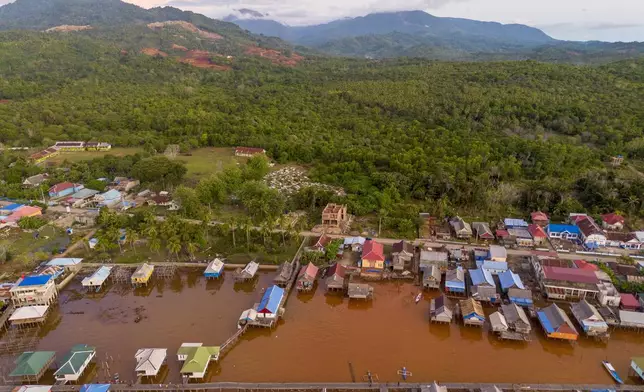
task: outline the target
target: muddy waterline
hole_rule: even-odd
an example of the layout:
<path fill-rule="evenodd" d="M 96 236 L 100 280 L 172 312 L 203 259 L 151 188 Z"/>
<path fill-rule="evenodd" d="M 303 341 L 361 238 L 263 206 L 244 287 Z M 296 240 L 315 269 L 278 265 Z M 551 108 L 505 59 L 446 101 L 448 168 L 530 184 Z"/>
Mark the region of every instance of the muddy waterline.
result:
<path fill-rule="evenodd" d="M 438 293 L 428 293 L 418 305 L 412 300 L 418 289 L 407 283 L 375 283 L 376 298 L 371 302 L 351 301 L 338 295 L 326 295 L 320 281 L 314 293 L 302 295 L 293 293 L 288 301 L 285 315 L 277 328 L 272 330 L 250 330 L 219 363 L 210 365 L 207 381 L 284 382 L 352 382 L 351 367 L 356 380 L 360 382 L 367 370 L 379 376 L 380 381 L 398 381 L 397 370 L 405 365 L 413 374 L 409 381 L 560 383 L 611 383 L 611 379 L 601 366 L 601 360 L 610 360 L 622 375 L 626 377 L 630 357 L 644 355 L 644 334 L 621 331 L 613 332 L 610 342 L 604 345 L 582 337 L 576 344 L 546 340 L 534 321 L 531 343 L 502 342 L 485 330 L 454 323 L 450 325 L 430 325 L 428 321 L 429 299 Z M 221 345 L 236 329 L 236 322 L 241 312 L 259 301 L 262 289 L 270 286 L 274 273 L 262 273 L 254 284 L 235 285 L 230 275 L 219 281 L 207 281 L 196 273 L 187 273 L 168 281 L 157 282 L 149 288 L 133 290 L 124 286 L 111 286 L 106 293 L 79 295 L 80 284 L 76 281 L 61 293 L 60 304 L 43 328 L 37 350 L 57 350 L 59 360 L 73 344 L 84 343 L 97 347 L 97 364 L 83 381 L 107 381 L 116 372 L 124 382 L 134 381 L 134 354 L 138 348 L 168 348 L 168 363 L 165 379 L 150 382 L 180 382 L 176 351 L 182 342 L 201 342 L 207 345 Z"/>

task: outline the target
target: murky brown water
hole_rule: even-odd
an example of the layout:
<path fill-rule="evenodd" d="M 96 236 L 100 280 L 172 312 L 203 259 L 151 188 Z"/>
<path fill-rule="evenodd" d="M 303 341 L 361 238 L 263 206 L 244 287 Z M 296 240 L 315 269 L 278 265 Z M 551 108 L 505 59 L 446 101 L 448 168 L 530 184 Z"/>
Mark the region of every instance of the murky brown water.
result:
<path fill-rule="evenodd" d="M 544 339 L 538 326 L 533 323 L 533 341 L 528 343 L 500 342 L 485 330 L 454 324 L 447 326 L 428 324 L 429 293 L 419 305 L 412 303 L 416 289 L 408 284 L 385 283 L 376 285 L 376 298 L 371 302 L 356 302 L 337 296 L 326 296 L 322 287 L 307 295 L 291 294 L 284 319 L 275 330 L 251 330 L 220 362 L 210 368 L 209 381 L 279 382 L 284 381 L 351 381 L 350 362 L 359 381 L 368 369 L 378 375 L 381 381 L 398 381 L 396 371 L 405 365 L 413 374 L 412 381 L 489 382 L 610 383 L 611 379 L 601 366 L 600 360 L 609 359 L 625 378 L 630 356 L 644 355 L 644 334 L 617 331 L 606 346 L 584 338 L 575 345 Z M 95 380 L 107 380 L 107 373 L 119 373 L 123 381 L 133 380 L 134 354 L 139 347 L 167 347 L 169 356 L 166 382 L 179 382 L 179 365 L 174 354 L 182 342 L 200 342 L 213 345 L 222 344 L 236 329 L 236 321 L 241 311 L 259 301 L 261 289 L 269 286 L 273 275 L 264 273 L 253 287 L 234 285 L 230 277 L 218 282 L 209 282 L 197 275 L 184 275 L 172 282 L 159 283 L 147 293 L 113 286 L 105 295 L 80 297 L 74 294 L 75 284 L 61 294 L 60 316 L 49 332 L 45 332 L 38 348 L 56 350 L 60 358 L 73 344 L 84 343 L 97 346 L 99 363 L 93 373 Z M 143 317 L 139 323 L 133 322 L 137 315 Z"/>

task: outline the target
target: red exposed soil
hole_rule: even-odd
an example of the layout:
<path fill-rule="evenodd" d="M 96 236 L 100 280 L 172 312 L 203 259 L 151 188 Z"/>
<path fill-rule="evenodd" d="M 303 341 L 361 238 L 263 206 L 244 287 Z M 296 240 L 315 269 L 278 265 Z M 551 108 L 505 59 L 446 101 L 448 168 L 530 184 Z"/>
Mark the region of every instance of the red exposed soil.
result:
<path fill-rule="evenodd" d="M 5 99 L 0 99 L 0 104 L 8 104 L 12 101 Z"/>
<path fill-rule="evenodd" d="M 187 50 L 189 49 L 184 46 L 179 45 L 175 44 L 172 44 L 172 49 L 176 50 L 185 51 L 189 51 Z"/>
<path fill-rule="evenodd" d="M 221 65 L 213 63 L 211 59 L 212 56 L 222 56 L 218 54 L 213 54 L 206 51 L 193 50 L 188 52 L 187 52 L 185 57 L 179 60 L 180 62 L 188 64 L 200 68 L 210 69 L 217 70 L 226 71 L 231 69 L 231 67 L 226 65 Z"/>
<path fill-rule="evenodd" d="M 177 26 L 189 31 L 195 33 L 204 38 L 214 40 L 219 40 L 224 38 L 221 35 L 203 30 L 200 29 L 191 23 L 183 21 L 166 21 L 164 22 L 157 22 L 148 24 L 147 26 L 152 29 L 162 29 L 166 26 Z"/>
<path fill-rule="evenodd" d="M 305 58 L 293 52 L 289 58 L 277 50 L 269 49 L 264 49 L 259 47 L 253 46 L 248 46 L 246 52 L 246 54 L 258 56 L 265 58 L 278 65 L 291 66 L 296 66 L 298 62 Z"/>
<path fill-rule="evenodd" d="M 141 53 L 151 56 L 156 56 L 167 57 L 168 55 L 164 52 L 160 51 L 159 49 L 153 48 L 143 48 L 142 50 L 141 48 Z"/>

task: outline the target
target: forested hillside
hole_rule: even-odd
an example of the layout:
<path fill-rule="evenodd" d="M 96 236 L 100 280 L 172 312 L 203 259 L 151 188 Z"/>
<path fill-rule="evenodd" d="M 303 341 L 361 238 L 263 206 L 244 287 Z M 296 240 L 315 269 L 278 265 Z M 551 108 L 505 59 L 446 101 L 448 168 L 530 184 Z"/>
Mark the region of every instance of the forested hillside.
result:
<path fill-rule="evenodd" d="M 68 34 L 27 32 L 0 33 L 0 142 L 12 146 L 46 146 L 57 140 L 103 140 L 118 146 L 143 146 L 149 151 L 163 151 L 168 143 L 180 143 L 184 149 L 203 146 L 261 146 L 277 161 L 311 164 L 313 179 L 344 186 L 353 213 L 361 214 L 402 205 L 396 211 L 413 215 L 419 209 L 459 211 L 493 215 L 503 211 L 541 209 L 557 214 L 579 209 L 598 211 L 621 209 L 641 216 L 644 197 L 644 180 L 605 168 L 612 154 L 625 153 L 628 160 L 644 157 L 644 77 L 642 61 L 628 61 L 599 68 L 524 62 L 472 63 L 443 63 L 418 60 L 364 61 L 309 57 L 294 64 L 284 64 L 242 52 L 226 63 L 226 68 L 204 69 L 180 62 L 182 50 L 172 52 L 173 45 L 216 45 L 165 29 L 153 30 L 143 25 L 116 30 L 96 29 Z M 168 51 L 168 56 L 142 54 L 138 48 L 146 46 Z M 218 48 L 222 55 L 228 55 L 225 47 Z"/>

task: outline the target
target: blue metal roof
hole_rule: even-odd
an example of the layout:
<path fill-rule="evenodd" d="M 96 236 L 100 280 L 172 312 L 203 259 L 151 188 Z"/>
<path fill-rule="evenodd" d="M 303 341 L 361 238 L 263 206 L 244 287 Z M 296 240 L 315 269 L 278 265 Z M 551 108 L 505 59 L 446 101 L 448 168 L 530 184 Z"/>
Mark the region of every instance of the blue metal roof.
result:
<path fill-rule="evenodd" d="M 473 286 L 477 286 L 483 284 L 488 284 L 495 287 L 495 284 L 491 274 L 488 270 L 474 269 L 469 271 Z"/>
<path fill-rule="evenodd" d="M 269 313 L 273 314 L 277 313 L 278 308 L 281 301 L 284 295 L 284 289 L 281 288 L 275 285 L 273 285 L 265 292 L 258 306 L 257 311 L 261 313 Z"/>
<path fill-rule="evenodd" d="M 86 384 L 81 387 L 79 392 L 105 392 L 109 391 L 110 385 L 111 384 Z"/>
<path fill-rule="evenodd" d="M 556 233 L 567 232 L 573 234 L 580 234 L 580 231 L 578 227 L 574 225 L 566 224 L 549 224 L 547 227 L 547 231 L 548 233 L 552 232 Z"/>
<path fill-rule="evenodd" d="M 505 218 L 504 221 L 504 225 L 507 227 L 528 227 L 528 223 L 524 220 L 523 219 L 509 218 Z"/>
<path fill-rule="evenodd" d="M 105 200 L 112 200 L 117 199 L 121 197 L 121 193 L 117 190 L 116 189 L 112 189 L 99 195 L 101 197 Z"/>
<path fill-rule="evenodd" d="M 465 284 L 464 282 L 452 281 L 446 281 L 444 285 L 448 288 L 456 289 L 460 289 L 464 290 L 465 288 Z"/>
<path fill-rule="evenodd" d="M 537 314 L 539 320 L 546 332 L 550 334 L 555 332 L 554 328 L 552 327 L 551 323 L 544 311 L 538 311 Z"/>
<path fill-rule="evenodd" d="M 17 285 L 20 287 L 33 286 L 37 286 L 46 284 L 53 277 L 50 275 L 35 275 L 33 276 L 27 276 Z"/>
<path fill-rule="evenodd" d="M 501 288 L 506 289 L 516 287 L 522 289 L 526 289 L 522 282 L 520 277 L 516 274 L 510 270 L 508 270 L 499 275 L 500 284 L 501 283 Z"/>
<path fill-rule="evenodd" d="M 11 204 L 4 207 L 1 207 L 0 210 L 11 211 L 17 210 L 18 209 L 24 206 L 23 204 L 13 203 L 15 204 Z"/>

